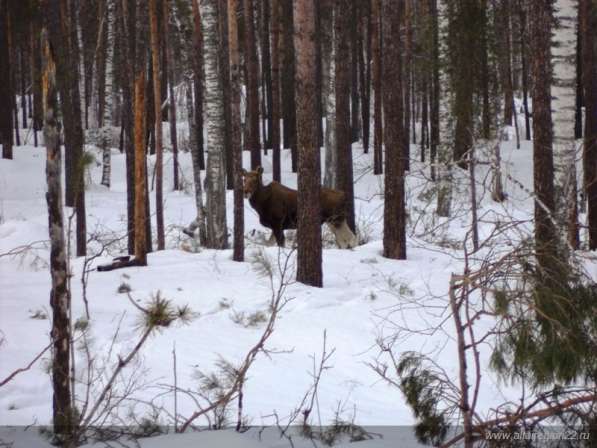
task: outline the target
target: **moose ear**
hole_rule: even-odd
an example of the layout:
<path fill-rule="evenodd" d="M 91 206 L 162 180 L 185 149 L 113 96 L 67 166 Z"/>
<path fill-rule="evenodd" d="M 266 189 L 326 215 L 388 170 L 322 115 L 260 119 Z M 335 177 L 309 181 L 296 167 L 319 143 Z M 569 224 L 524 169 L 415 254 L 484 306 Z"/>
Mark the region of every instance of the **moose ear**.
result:
<path fill-rule="evenodd" d="M 263 172 L 263 168 L 260 166 L 258 166 L 256 172 L 257 170 L 257 172 L 260 176 Z"/>
<path fill-rule="evenodd" d="M 241 172 L 242 176 L 246 176 L 247 174 L 247 173 L 246 169 L 243 168 Z"/>

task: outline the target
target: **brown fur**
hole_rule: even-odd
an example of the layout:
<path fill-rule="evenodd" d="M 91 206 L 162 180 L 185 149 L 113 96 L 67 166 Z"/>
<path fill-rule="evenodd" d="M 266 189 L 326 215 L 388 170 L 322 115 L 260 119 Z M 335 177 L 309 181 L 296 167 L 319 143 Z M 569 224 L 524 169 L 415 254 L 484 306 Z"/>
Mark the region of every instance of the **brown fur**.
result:
<path fill-rule="evenodd" d="M 253 208 L 257 211 L 262 225 L 272 230 L 278 246 L 284 246 L 284 229 L 297 229 L 297 191 L 287 187 L 275 181 L 265 186 L 263 185 L 262 178 L 263 169 L 259 166 L 256 171 L 243 171 L 244 193 Z M 350 233 L 349 239 L 342 244 L 338 239 L 337 231 L 347 229 L 344 208 L 345 196 L 343 192 L 336 190 L 322 187 L 320 195 L 321 205 L 321 222 L 329 224 L 335 234 L 339 247 L 354 247 L 354 242 L 350 240 L 354 239 L 354 234 Z"/>

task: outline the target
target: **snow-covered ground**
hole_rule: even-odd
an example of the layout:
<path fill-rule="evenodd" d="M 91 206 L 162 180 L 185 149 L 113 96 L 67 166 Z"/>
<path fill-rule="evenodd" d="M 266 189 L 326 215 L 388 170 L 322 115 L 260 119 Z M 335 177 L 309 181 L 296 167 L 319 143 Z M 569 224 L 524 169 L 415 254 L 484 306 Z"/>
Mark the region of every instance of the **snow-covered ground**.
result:
<path fill-rule="evenodd" d="M 449 241 L 462 241 L 471 221 L 468 213 L 446 225 L 432 216 L 436 201 L 421 173 L 429 170 L 415 161 L 408 179 L 409 228 L 407 261 L 388 260 L 382 257 L 383 178 L 371 174 L 372 154 L 363 154 L 361 146 L 353 145 L 357 221 L 366 242 L 353 250 L 339 250 L 327 244 L 323 254 L 324 287 L 320 289 L 293 283 L 285 294 L 293 300 L 283 309 L 267 347 L 280 351 L 270 357 L 260 355 L 250 371 L 244 390 L 244 413 L 252 426 L 274 424 L 273 412 L 283 419 L 297 406 L 312 382 L 313 356 L 320 357 L 325 330 L 328 350 L 335 349 L 319 386 L 316 423 L 329 424 L 339 408 L 343 418 L 364 425 L 412 425 L 415 419 L 399 391 L 383 382 L 369 365 L 378 356 L 377 337 L 390 335 L 396 322 L 415 330 L 439 324 L 449 315 L 423 306 L 430 298 L 445 303 L 450 274 L 462 271 L 462 250 L 450 247 Z M 165 218 L 167 229 L 167 250 L 150 254 L 147 267 L 89 273 L 87 292 L 91 318 L 91 350 L 99 365 L 114 366 L 117 353 L 126 354 L 139 338 L 138 313 L 118 286 L 128 283 L 133 299 L 143 302 L 158 292 L 178 305 L 188 304 L 197 315 L 190 325 L 171 327 L 151 337 L 134 366 L 124 371 L 125 378 L 136 374 L 138 388 L 132 396 L 144 401 L 155 399 L 168 412 L 173 413 L 173 395 L 164 393 L 164 385 L 174 384 L 172 351 L 176 348 L 178 388 L 197 390 L 196 371 L 212 372 L 220 357 L 236 364 L 259 337 L 264 325 L 246 326 L 239 317 L 266 310 L 271 295 L 269 280 L 259 275 L 250 262 L 232 262 L 231 250 L 190 252 L 191 242 L 181 231 L 195 216 L 190 155 L 182 152 L 180 160 L 186 192 L 172 192 L 171 156 L 166 153 Z M 25 244 L 32 247 L 13 256 L 0 256 L 0 379 L 28 363 L 48 344 L 50 327 L 49 288 L 47 214 L 45 200 L 45 153 L 42 147 L 23 146 L 14 148 L 14 160 L 0 160 L 0 255 Z M 101 165 L 93 165 L 88 173 L 87 202 L 87 228 L 90 236 L 106 241 L 121 238 L 110 246 L 110 253 L 93 261 L 92 267 L 108 261 L 126 247 L 126 193 L 124 156 L 112 151 L 112 188 L 101 187 Z M 51 423 L 52 394 L 47 353 L 41 361 L 0 389 L 0 425 L 42 425 Z M 431 334 L 415 334 L 394 346 L 397 351 L 417 350 L 429 353 L 455 379 L 458 363 L 449 320 L 444 330 Z M 532 203 L 529 194 L 505 178 L 504 183 L 509 199 L 505 204 L 493 204 L 488 191 L 480 191 L 480 212 L 489 223 L 496 212 L 526 221 L 531 229 Z M 203 441 L 204 446 L 288 446 L 288 442 L 272 435 L 262 444 L 254 430 L 241 436 L 232 432 L 176 435 L 167 446 L 186 446 Z M 528 141 L 517 151 L 512 141 L 502 144 L 504 171 L 532 190 L 532 151 Z M 482 353 L 484 387 L 478 400 L 482 411 L 519 396 L 517 386 L 504 386 L 487 367 L 488 353 Z M 267 230 L 260 226 L 256 212 L 245 201 L 246 260 L 262 249 L 273 261 L 279 256 L 278 249 L 260 244 Z M 72 258 L 72 320 L 85 317 L 81 280 L 84 258 Z M 282 183 L 296 187 L 296 176 L 290 172 L 290 153 L 284 150 Z M 179 393 L 178 412 L 183 418 L 197 409 L 193 401 Z M 362 444 L 369 447 L 390 446 L 388 440 L 414 440 L 409 428 L 406 434 Z M 463 181 L 453 201 L 456 211 L 469 203 Z M 271 155 L 264 157 L 265 181 L 271 179 Z M 232 192 L 227 193 L 228 223 L 232 230 Z M 78 374 L 84 373 L 83 353 L 77 352 Z M 477 177 L 480 182 L 486 177 L 487 166 L 480 166 Z M 494 228 L 488 223 L 481 226 L 481 237 Z M 162 446 L 158 439 L 151 439 L 143 447 Z M 123 403 L 121 415 L 125 419 L 131 403 Z M 227 441 L 223 445 L 210 440 L 219 435 Z M 392 312 L 399 303 L 410 303 L 399 312 Z M 165 413 L 158 421 L 171 425 Z M 99 247 L 97 242 L 90 243 L 90 253 Z M 412 154 L 417 158 L 418 148 L 411 146 Z M 144 412 L 139 402 L 134 410 Z M 388 435 L 397 428 L 385 428 Z M 73 211 L 65 209 L 66 219 Z"/>

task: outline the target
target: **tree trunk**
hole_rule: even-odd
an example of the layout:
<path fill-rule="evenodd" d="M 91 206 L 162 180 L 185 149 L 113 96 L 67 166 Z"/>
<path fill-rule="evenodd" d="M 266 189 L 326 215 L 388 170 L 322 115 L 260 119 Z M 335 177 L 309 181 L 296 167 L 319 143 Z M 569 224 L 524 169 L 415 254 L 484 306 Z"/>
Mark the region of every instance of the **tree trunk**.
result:
<path fill-rule="evenodd" d="M 155 183 L 156 205 L 157 235 L 158 239 L 158 250 L 163 250 L 165 247 L 164 222 L 163 197 L 163 150 L 161 101 L 162 95 L 162 90 L 160 73 L 161 69 L 160 64 L 160 30 L 158 26 L 158 19 L 157 0 L 149 0 L 149 8 L 151 35 L 152 68 L 153 72 L 154 103 L 156 150 L 156 185 Z"/>
<path fill-rule="evenodd" d="M 298 186 L 298 211 L 297 234 L 298 245 L 297 262 L 297 281 L 320 288 L 323 284 L 322 271 L 322 256 L 320 210 L 320 159 L 317 132 L 317 109 L 316 98 L 315 21 L 314 2 L 307 0 L 294 3 L 294 39 L 297 67 L 296 73 L 297 121 L 299 159 Z"/>
<path fill-rule="evenodd" d="M 373 171 L 375 175 L 382 174 L 383 170 L 382 138 L 382 84 L 381 80 L 382 60 L 381 56 L 382 44 L 381 0 L 372 0 L 371 27 L 372 63 L 372 81 L 374 92 L 374 164 Z"/>
<path fill-rule="evenodd" d="M 325 150 L 324 185 L 328 188 L 336 188 L 337 184 L 337 162 L 336 133 L 336 104 L 335 81 L 335 68 L 336 38 L 334 25 L 336 16 L 334 4 L 335 0 L 325 0 L 321 7 L 323 24 L 322 28 L 324 32 L 322 50 L 323 62 L 322 66 L 323 78 L 322 82 L 324 91 L 325 105 L 326 127 L 324 142 Z"/>
<path fill-rule="evenodd" d="M 228 0 L 228 27 L 229 69 L 230 81 L 231 139 L 233 154 L 234 200 L 234 224 L 233 257 L 233 261 L 244 261 L 244 215 L 242 169 L 242 151 L 240 133 L 240 64 L 238 31 L 236 13 L 238 6 L 238 0 Z"/>
<path fill-rule="evenodd" d="M 295 52 L 293 42 L 293 34 L 292 30 L 293 24 L 293 4 L 292 0 L 281 0 L 282 42 L 283 54 L 281 79 L 282 97 L 283 135 L 284 148 L 291 148 L 291 166 L 292 172 L 297 172 L 296 128 L 296 114 L 295 91 Z"/>
<path fill-rule="evenodd" d="M 200 169 L 205 169 L 204 143 L 203 132 L 203 82 L 204 78 L 203 67 L 203 46 L 202 37 L 201 18 L 197 0 L 192 0 L 192 5 L 194 28 L 193 37 L 194 51 L 193 64 L 194 86 L 194 118 L 197 138 L 195 143 L 197 147 L 197 155 Z"/>
<path fill-rule="evenodd" d="M 588 202 L 588 220 L 589 248 L 593 250 L 597 249 L 597 39 L 594 32 L 597 27 L 597 5 L 589 0 L 581 0 L 580 6 L 581 10 L 581 21 L 580 25 L 583 38 L 582 46 L 583 52 L 583 80 L 585 107 L 585 129 L 583 159 L 585 196 Z"/>
<path fill-rule="evenodd" d="M 345 207 L 348 226 L 354 232 L 355 228 L 353 174 L 350 115 L 350 66 L 351 62 L 350 55 L 350 48 L 351 16 L 343 12 L 351 10 L 350 0 L 336 0 L 336 13 L 334 22 L 335 36 L 335 84 L 336 118 L 335 124 L 336 140 L 336 161 L 337 165 L 336 174 L 336 187 L 345 193 Z"/>
<path fill-rule="evenodd" d="M 206 89 L 207 141 L 208 150 L 206 180 L 207 206 L 207 248 L 224 249 L 228 247 L 228 241 L 226 221 L 226 205 L 224 137 L 224 103 L 221 72 L 224 68 L 219 65 L 218 55 L 220 38 L 218 16 L 217 0 L 203 0 L 201 4 L 201 18 L 203 23 L 204 37 L 203 42 L 204 48 Z"/>
<path fill-rule="evenodd" d="M 411 0 L 406 0 L 402 1 L 403 20 L 405 31 L 405 36 L 403 49 L 404 53 L 403 60 L 404 64 L 401 68 L 403 82 L 402 87 L 403 102 L 404 104 L 403 110 L 404 124 L 402 131 L 402 137 L 405 141 L 403 147 L 404 153 L 404 169 L 408 171 L 410 168 L 410 130 L 411 114 L 410 110 L 411 98 L 411 74 L 413 37 L 412 22 L 412 9 Z"/>
<path fill-rule="evenodd" d="M 4 0 L 0 2 L 0 60 L 6 61 L 0 65 L 0 144 L 2 144 L 2 158 L 9 159 L 13 159 L 13 141 L 12 137 L 13 121 L 12 107 L 11 74 L 11 64 L 5 62 L 9 60 L 8 33 L 8 1 Z"/>
<path fill-rule="evenodd" d="M 179 181 L 178 144 L 176 121 L 176 99 L 174 95 L 175 71 L 175 64 L 173 54 L 172 44 L 170 39 L 168 26 L 170 13 L 168 3 L 171 0 L 162 0 L 163 10 L 164 38 L 164 44 L 167 57 L 167 70 L 169 101 L 169 114 L 170 138 L 172 147 L 173 167 L 173 190 L 177 191 L 181 189 Z"/>
<path fill-rule="evenodd" d="M 350 71 L 350 121 L 351 135 L 350 142 L 354 143 L 359 141 L 360 128 L 359 123 L 359 113 L 358 64 L 358 40 L 362 38 L 358 35 L 358 18 L 359 2 L 352 2 L 348 3 L 350 14 L 348 20 L 348 29 L 347 34 L 350 51 L 349 69 Z M 344 15 L 349 15 L 345 13 Z"/>
<path fill-rule="evenodd" d="M 147 184 L 145 142 L 145 129 L 146 125 L 145 118 L 145 67 L 141 64 L 137 68 L 137 72 L 135 82 L 135 103 L 134 107 L 135 113 L 135 195 L 136 199 L 135 204 L 135 258 L 139 265 L 146 266 L 147 264 L 146 227 L 145 223 L 146 215 L 146 198 Z"/>
<path fill-rule="evenodd" d="M 551 80 L 550 59 L 551 13 L 551 0 L 538 0 L 533 2 L 529 10 L 532 57 L 531 66 L 533 80 L 531 94 L 533 101 L 533 155 L 535 203 L 535 243 L 538 263 L 546 280 L 556 270 L 552 268 L 557 259 L 558 249 L 558 236 L 553 219 L 554 207 L 554 186 L 553 182 L 554 174 L 552 140 L 552 121 L 550 84 Z"/>
<path fill-rule="evenodd" d="M 46 196 L 48 210 L 50 246 L 51 246 L 50 259 L 51 285 L 50 304 L 53 312 L 51 337 L 53 345 L 53 355 L 51 364 L 53 393 L 53 418 L 54 432 L 69 446 L 69 439 L 73 429 L 73 413 L 71 401 L 69 376 L 70 368 L 70 346 L 71 342 L 69 313 L 70 303 L 67 278 L 67 258 L 65 240 L 62 198 L 61 169 L 62 164 L 58 124 L 56 114 L 58 110 L 56 83 L 56 64 L 46 28 L 42 31 L 43 69 L 44 140 L 47 149 L 46 168 L 47 191 Z"/>
<path fill-rule="evenodd" d="M 525 139 L 530 142 L 531 138 L 531 133 L 530 116 L 528 104 L 528 81 L 529 71 L 528 67 L 527 40 L 526 34 L 527 24 L 525 7 L 521 3 L 522 0 L 519 0 L 519 14 L 521 53 L 522 75 L 523 101 L 523 105 L 525 117 Z"/>
<path fill-rule="evenodd" d="M 245 58 L 247 78 L 247 114 L 248 120 L 246 124 L 248 127 L 248 136 L 247 147 L 251 153 L 251 169 L 255 169 L 261 165 L 261 158 L 259 132 L 259 92 L 258 67 L 255 32 L 253 4 L 253 0 L 243 0 L 244 14 L 244 28 Z"/>
<path fill-rule="evenodd" d="M 371 77 L 370 63 L 371 55 L 371 13 L 368 1 L 365 7 L 362 16 L 358 18 L 361 37 L 359 40 L 358 59 L 359 65 L 359 83 L 361 107 L 362 135 L 363 149 L 364 153 L 369 153 L 370 121 L 370 99 Z"/>
<path fill-rule="evenodd" d="M 281 33 L 280 22 L 280 18 L 281 6 L 278 0 L 270 0 L 271 14 L 271 51 L 272 55 L 271 68 L 271 96 L 272 100 L 271 115 L 272 127 L 271 136 L 271 140 L 273 151 L 273 181 L 281 182 L 280 143 L 280 120 L 281 116 L 280 79 L 280 69 L 279 65 L 281 50 L 280 37 Z"/>
<path fill-rule="evenodd" d="M 574 134 L 574 120 L 576 91 L 575 90 L 575 67 L 574 60 L 576 48 L 577 0 L 557 0 L 554 9 L 557 26 L 554 33 L 552 46 L 553 80 L 551 91 L 553 111 L 553 135 L 554 167 L 556 171 L 556 210 L 562 211 L 561 221 L 563 229 L 567 229 L 567 239 L 570 247 L 577 248 L 579 243 L 578 224 L 576 159 L 576 148 Z"/>
<path fill-rule="evenodd" d="M 400 80 L 400 10 L 405 0 L 384 0 L 383 17 L 384 35 L 383 39 L 384 51 L 383 79 L 387 86 L 384 104 L 384 110 L 386 154 L 385 169 L 383 252 L 384 257 L 395 259 L 406 259 L 406 241 L 405 226 L 406 222 L 404 178 L 406 153 L 403 146 L 409 142 L 404 137 L 403 98 Z"/>
<path fill-rule="evenodd" d="M 227 0 L 219 0 L 218 6 L 219 34 L 219 66 L 222 67 L 220 73 L 223 92 L 224 122 L 224 148 L 225 157 L 224 161 L 226 176 L 226 188 L 232 191 L 234 187 L 233 168 L 233 150 L 231 142 L 230 107 L 230 89 L 228 72 L 225 68 L 229 67 L 228 38 Z"/>
<path fill-rule="evenodd" d="M 444 58 L 447 42 L 446 23 L 446 16 L 448 5 L 448 0 L 433 0 L 431 11 L 434 23 L 434 72 L 433 76 L 434 80 L 432 110 L 432 143 L 431 150 L 432 163 L 437 164 L 437 174 L 432 170 L 432 178 L 437 175 L 437 208 L 436 212 L 439 217 L 450 217 L 452 195 L 452 168 L 453 154 L 450 143 L 454 141 L 454 133 L 450 124 L 450 114 L 448 109 L 450 98 L 449 92 L 448 67 L 440 63 L 440 53 Z M 434 152 L 434 142 L 437 153 Z"/>

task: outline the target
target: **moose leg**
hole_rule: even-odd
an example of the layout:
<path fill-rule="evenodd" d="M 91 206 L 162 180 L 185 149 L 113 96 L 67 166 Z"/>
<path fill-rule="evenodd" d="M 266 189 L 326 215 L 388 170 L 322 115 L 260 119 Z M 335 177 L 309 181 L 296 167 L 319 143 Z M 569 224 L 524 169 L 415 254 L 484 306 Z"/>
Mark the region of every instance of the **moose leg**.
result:
<path fill-rule="evenodd" d="M 279 247 L 284 247 L 285 239 L 285 237 L 283 229 L 281 223 L 280 225 L 276 225 L 272 226 L 273 234 Z"/>
<path fill-rule="evenodd" d="M 351 249 L 357 246 L 357 239 L 356 235 L 352 232 L 345 219 L 340 222 L 334 222 L 328 223 L 329 227 L 334 234 L 337 246 L 341 249 Z"/>
<path fill-rule="evenodd" d="M 272 232 L 268 240 L 265 241 L 265 245 L 270 247 L 273 246 L 277 243 L 275 235 L 275 234 L 272 230 Z"/>

